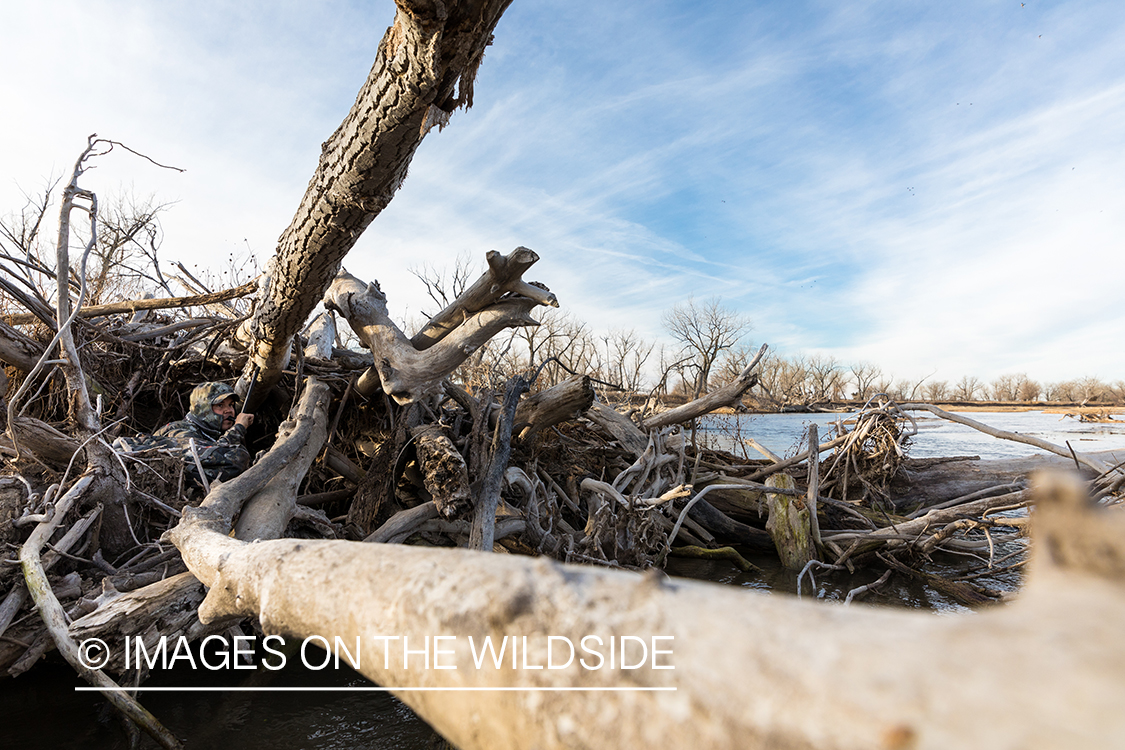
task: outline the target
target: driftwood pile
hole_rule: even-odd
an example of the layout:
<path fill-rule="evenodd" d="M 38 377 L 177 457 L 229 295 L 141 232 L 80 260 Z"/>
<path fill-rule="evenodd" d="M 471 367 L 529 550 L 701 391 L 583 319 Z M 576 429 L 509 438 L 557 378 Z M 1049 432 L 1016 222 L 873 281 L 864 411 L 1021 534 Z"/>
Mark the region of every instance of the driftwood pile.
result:
<path fill-rule="evenodd" d="M 792 724 L 772 726 L 790 707 L 772 705 L 769 684 L 731 694 L 724 673 L 726 614 L 739 608 L 739 627 L 764 626 L 738 643 L 739 665 L 804 680 L 801 669 L 769 668 L 769 656 L 753 651 L 801 621 L 835 618 L 782 604 L 735 602 L 736 594 L 609 571 L 660 568 L 672 554 L 721 555 L 746 568 L 754 554 L 775 555 L 802 578 L 820 570 L 874 566 L 910 576 L 935 554 L 959 555 L 983 571 L 1022 564 L 1022 550 L 1007 560 L 996 552 L 1003 542 L 1021 546 L 1025 521 L 1011 515 L 1032 501 L 1020 477 L 943 485 L 958 491 L 936 492 L 929 467 L 907 458 L 911 408 L 934 408 L 875 400 L 823 437 L 810 429 L 808 449 L 788 458 L 743 459 L 701 445 L 691 423 L 720 407 L 737 406 L 754 383 L 762 351 L 731 383 L 674 409 L 640 408 L 581 373 L 548 385 L 536 370 L 465 381 L 457 370 L 503 329 L 534 325 L 533 308 L 559 303 L 548 289 L 521 278 L 538 257 L 525 248 L 487 255 L 488 271 L 411 337 L 390 320 L 383 291 L 341 270 L 343 257 L 396 191 L 423 136 L 472 100 L 472 79 L 508 0 L 432 3 L 398 0 L 399 10 L 352 110 L 322 149 L 321 162 L 267 269 L 256 282 L 228 292 L 87 306 L 87 260 L 98 242 L 97 197 L 78 185 L 89 160 L 115 145 L 92 137 L 63 193 L 56 253 L 51 261 L 20 251 L 0 257 L 0 360 L 5 364 L 0 449 L 0 675 L 17 676 L 54 649 L 165 748 L 179 742 L 117 685 L 136 686 L 145 680 L 144 668 L 125 669 L 121 647 L 104 668 L 90 669 L 75 645 L 95 637 L 116 645 L 129 635 L 148 644 L 257 627 L 268 633 L 357 634 L 357 628 L 396 628 L 418 636 L 428 623 L 498 635 L 508 624 L 579 628 L 614 621 L 634 626 L 657 621 L 682 634 L 686 704 L 642 694 L 650 714 L 621 722 L 600 696 L 570 696 L 585 747 L 654 744 L 675 730 L 727 737 L 708 746 L 737 747 L 749 737 L 796 737 L 790 746 L 810 746 L 805 709 L 827 706 L 821 725 L 835 732 L 852 713 L 821 697 L 797 703 Z M 115 437 L 152 430 L 183 415 L 194 384 L 233 380 L 256 418 L 250 437 L 251 469 L 200 497 L 189 485 L 179 456 L 116 449 Z M 543 722 L 521 696 L 423 696 L 403 699 L 465 747 L 564 747 L 564 722 Z M 1122 489 L 1121 469 L 1075 454 L 1092 474 L 1089 495 L 1114 503 Z M 863 616 L 848 627 L 811 630 L 807 641 L 837 654 L 829 638 L 844 631 L 869 640 L 866 621 L 895 619 Z M 768 649 L 807 670 L 816 648 Z M 334 325 L 345 321 L 367 351 L 343 348 Z M 71 211 L 85 211 L 90 226 L 79 243 L 72 242 Z M 971 602 L 991 595 L 959 580 L 948 588 Z M 871 723 L 851 746 L 870 747 L 883 728 Z M 407 677 L 376 669 L 363 672 L 395 687 Z M 811 679 L 842 700 L 850 689 Z M 605 675 L 578 673 L 575 682 L 606 681 Z M 470 679 L 468 670 L 426 678 Z M 719 707 L 733 719 L 709 722 Z M 709 600 L 713 617 L 695 616 Z M 565 569 L 546 558 L 587 566 Z M 305 327 L 318 303 L 326 310 Z"/>
<path fill-rule="evenodd" d="M 970 580 L 1024 565 L 1027 517 L 1012 513 L 1030 502 L 1022 479 L 1000 482 L 918 508 L 911 490 L 928 464 L 907 458 L 913 408 L 881 398 L 839 419 L 823 439 L 810 426 L 808 448 L 789 458 L 738 459 L 730 453 L 698 446 L 690 421 L 740 398 L 753 384 L 757 357 L 736 382 L 683 407 L 652 413 L 618 410 L 599 398 L 589 376 L 578 375 L 534 393 L 535 373 L 524 373 L 471 394 L 446 377 L 438 394 L 401 403 L 381 390 L 364 396 L 358 386 L 375 365 L 371 354 L 329 349 L 333 334 L 312 330 L 307 337 L 322 344 L 303 353 L 263 402 L 251 439 L 253 451 L 267 451 L 306 378 L 316 378 L 328 412 L 326 445 L 311 460 L 290 518 L 277 535 L 485 549 L 626 569 L 662 567 L 670 555 L 726 557 L 747 570 L 754 566 L 744 558 L 773 553 L 803 576 L 870 565 L 916 577 L 972 605 L 1002 596 Z M 81 443 L 65 433 L 71 402 L 59 369 L 10 366 L 8 414 L 12 427 L 2 446 L 7 470 L 0 482 L 0 535 L 10 552 L 0 571 L 0 670 L 14 677 L 56 645 L 33 608 L 14 554 L 36 525 L 50 517 L 58 527 L 41 564 L 76 636 L 205 634 L 194 613 L 204 590 L 186 571 L 179 552 L 163 537 L 201 497 L 184 479 L 184 462 L 157 449 L 124 455 L 108 446 L 116 435 L 149 431 L 183 414 L 187 392 L 199 381 L 237 378 L 239 361 L 219 354 L 236 318 L 227 308 L 208 318 L 214 300 L 237 299 L 250 285 L 206 298 L 139 302 L 85 313 L 72 332 L 107 427 L 93 439 L 121 470 L 125 482 L 119 507 L 126 532 L 107 533 L 106 504 L 89 497 L 58 519 L 59 498 L 74 491 Z M 969 562 L 960 581 L 942 579 L 919 570 L 927 559 L 941 552 L 962 556 Z M 8 333 L 31 351 L 46 351 L 53 321 L 38 319 Z M 1103 498 L 1121 491 L 1121 477 L 1093 462 L 1101 477 L 1093 492 Z M 529 252 L 521 248 L 506 259 L 490 259 L 494 269 L 519 258 L 526 269 Z M 161 306 L 145 320 L 123 309 Z"/>
<path fill-rule="evenodd" d="M 1023 477 L 1008 477 L 969 488 L 955 481 L 945 495 L 934 494 L 932 462 L 909 460 L 906 447 L 915 430 L 910 410 L 926 409 L 953 418 L 928 405 L 897 405 L 882 397 L 839 419 L 823 437 L 810 425 L 807 448 L 786 459 L 769 453 L 754 461 L 702 445 L 691 425 L 716 408 L 741 404 L 765 347 L 734 382 L 675 409 L 642 411 L 580 373 L 539 390 L 536 371 L 520 373 L 469 393 L 455 373 L 479 328 L 459 337 L 460 358 L 439 353 L 443 363 L 403 356 L 405 339 L 380 311 L 381 292 L 342 273 L 325 300 L 378 355 L 336 348 L 333 312 L 321 314 L 299 342 L 296 356 L 259 404 L 250 442 L 258 463 L 243 476 L 213 488 L 207 500 L 241 539 L 334 539 L 434 547 L 458 547 L 630 570 L 661 568 L 672 555 L 725 558 L 748 571 L 756 555 L 776 555 L 803 580 L 821 572 L 871 566 L 887 571 L 877 581 L 850 592 L 849 601 L 897 575 L 917 577 L 960 602 L 981 604 L 1004 596 L 973 581 L 1026 563 L 1027 515 L 1016 513 L 1032 502 Z M 146 301 L 147 320 L 122 307 L 59 318 L 9 316 L 4 333 L 39 358 L 32 362 L 8 356 L 4 476 L 0 480 L 0 537 L 9 551 L 0 568 L 0 671 L 16 677 L 57 646 L 94 685 L 114 685 L 104 673 L 78 667 L 73 645 L 94 637 L 115 644 L 130 636 L 152 642 L 260 627 L 240 616 L 205 614 L 207 591 L 181 553 L 192 538 L 183 521 L 204 498 L 185 481 L 183 460 L 158 449 L 129 453 L 113 448 L 115 436 L 151 430 L 182 415 L 190 389 L 200 381 L 237 379 L 246 359 L 228 346 L 239 316 L 227 307 L 208 316 L 216 298 L 235 299 L 252 286 L 205 298 Z M 469 304 L 523 325 L 532 304 L 552 304 L 554 296 L 518 279 L 536 256 L 522 247 L 508 256 L 489 255 L 489 269 L 475 288 L 488 290 L 488 299 Z M 1123 487 L 1120 473 L 1092 458 L 1076 456 L 1094 473 L 1090 494 L 1112 503 Z M 110 692 L 121 709 L 168 747 L 176 741 L 124 693 Z M 958 581 L 924 572 L 925 562 L 937 555 L 957 555 L 967 562 Z M 144 667 L 126 668 L 120 648 L 105 668 L 129 686 L 145 681 Z M 52 360 L 54 340 L 75 351 L 74 360 Z M 95 394 L 84 411 L 78 381 Z"/>

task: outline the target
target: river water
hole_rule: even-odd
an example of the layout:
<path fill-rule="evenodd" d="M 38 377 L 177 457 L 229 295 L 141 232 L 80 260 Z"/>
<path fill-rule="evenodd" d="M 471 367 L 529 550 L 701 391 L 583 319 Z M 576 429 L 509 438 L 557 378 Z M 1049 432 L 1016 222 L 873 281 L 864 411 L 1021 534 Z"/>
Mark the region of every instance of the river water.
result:
<path fill-rule="evenodd" d="M 195 688 L 235 687 L 314 688 L 295 692 L 203 692 L 141 693 L 142 703 L 192 748 L 222 747 L 237 750 L 348 750 L 424 750 L 437 747 L 433 731 L 393 696 L 381 693 L 330 691 L 369 684 L 346 668 L 310 671 L 294 660 L 281 672 L 253 671 L 248 678 L 232 672 L 208 673 L 181 669 L 155 677 L 147 684 Z M 73 690 L 83 683 L 53 655 L 56 663 L 41 664 L 22 677 L 0 683 L 0 747 L 27 750 L 125 750 L 123 733 L 99 696 Z M 822 441 L 835 421 L 848 415 L 822 414 L 713 416 L 700 428 L 700 436 L 718 446 L 755 458 L 759 455 L 740 440 L 750 436 L 777 454 L 792 455 L 799 450 L 809 424 L 816 422 Z M 1088 424 L 1042 412 L 972 412 L 965 415 L 996 428 L 1030 435 L 1083 452 L 1119 449 L 1125 461 L 1125 424 Z M 910 440 L 909 454 L 916 457 L 973 455 L 988 459 L 1027 456 L 1043 452 L 1027 445 L 995 439 L 968 427 L 918 413 L 918 434 Z M 750 558 L 763 572 L 744 574 L 726 562 L 670 559 L 668 574 L 729 584 L 776 595 L 797 592 L 797 577 L 768 557 Z M 864 602 L 929 609 L 946 614 L 963 608 L 933 591 L 894 576 L 886 586 L 864 598 Z M 850 589 L 872 582 L 878 573 L 861 571 L 852 576 L 804 578 L 803 595 L 828 600 L 841 600 Z M 1012 591 L 1020 585 L 1017 573 L 977 581 L 983 585 Z M 964 560 L 939 560 L 931 569 L 934 573 L 954 575 L 966 566 Z"/>
<path fill-rule="evenodd" d="M 751 438 L 779 455 L 790 456 L 805 448 L 804 436 L 810 424 L 816 423 L 822 443 L 838 419 L 847 419 L 848 414 L 763 414 L 759 415 L 716 415 L 705 420 L 700 432 L 715 444 L 738 455 L 760 458 L 758 453 L 741 442 L 741 438 Z M 1084 423 L 1061 414 L 1040 411 L 1008 412 L 972 411 L 959 414 L 997 429 L 1018 433 L 1048 441 L 1065 448 L 1067 442 L 1077 452 L 1092 452 L 1108 450 L 1122 450 L 1125 459 L 1125 420 L 1113 423 Z M 927 412 L 911 412 L 917 421 L 918 434 L 910 439 L 909 455 L 916 458 L 975 455 L 983 459 L 1013 458 L 1047 453 L 1042 450 L 1025 444 L 995 438 L 965 425 L 941 419 Z"/>

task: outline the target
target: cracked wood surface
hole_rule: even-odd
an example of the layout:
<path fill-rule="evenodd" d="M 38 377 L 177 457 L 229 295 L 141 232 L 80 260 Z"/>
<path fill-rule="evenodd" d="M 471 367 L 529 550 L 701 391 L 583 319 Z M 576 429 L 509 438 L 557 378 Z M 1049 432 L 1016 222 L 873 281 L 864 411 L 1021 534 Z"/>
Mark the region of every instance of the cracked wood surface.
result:
<path fill-rule="evenodd" d="M 457 106 L 471 104 L 472 79 L 497 22 L 511 0 L 478 0 L 432 4 L 400 0 L 394 23 L 381 41 L 374 64 L 349 114 L 323 146 L 320 161 L 289 227 L 281 236 L 258 299 L 257 311 L 242 331 L 242 339 L 250 341 L 251 363 L 260 366 L 260 381 L 272 386 L 288 357 L 290 343 L 336 275 L 343 258 L 400 187 L 416 149 L 432 125 L 442 123 Z M 254 390 L 264 394 L 268 388 Z"/>

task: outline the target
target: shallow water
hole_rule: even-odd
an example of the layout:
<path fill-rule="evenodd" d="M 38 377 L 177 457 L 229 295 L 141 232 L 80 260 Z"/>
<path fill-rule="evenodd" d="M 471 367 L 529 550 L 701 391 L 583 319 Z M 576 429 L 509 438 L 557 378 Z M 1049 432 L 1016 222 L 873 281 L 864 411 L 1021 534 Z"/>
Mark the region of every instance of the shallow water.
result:
<path fill-rule="evenodd" d="M 338 670 L 311 671 L 294 661 L 275 674 L 262 669 L 239 673 L 228 671 L 209 672 L 180 668 L 167 673 L 156 673 L 146 685 L 185 687 L 184 692 L 141 692 L 138 700 L 191 749 L 234 748 L 241 750 L 423 750 L 433 747 L 434 731 L 401 702 L 387 693 L 359 692 L 321 692 L 325 689 L 371 685 L 345 666 Z M 47 663 L 40 664 L 23 676 L 0 683 L 0 747 L 24 750 L 125 750 L 129 747 L 118 721 L 98 693 L 74 691 L 85 683 L 54 653 Z M 291 692 L 191 692 L 192 687 L 295 687 L 320 689 Z M 147 737 L 143 747 L 156 747 Z"/>
<path fill-rule="evenodd" d="M 717 415 L 705 419 L 699 432 L 716 445 L 739 455 L 760 459 L 760 454 L 742 443 L 742 438 L 752 438 L 779 455 L 790 456 L 804 449 L 808 425 L 815 423 L 823 443 L 838 420 L 848 418 L 849 414 L 765 414 L 761 415 Z M 1119 423 L 1083 423 L 1060 414 L 1038 411 L 1016 412 L 991 412 L 973 411 L 958 414 L 998 429 L 1015 432 L 1045 440 L 1065 448 L 1067 442 L 1078 453 L 1120 449 L 1125 460 L 1125 420 Z M 976 455 L 984 459 L 1024 457 L 1047 452 L 1032 446 L 993 437 L 967 426 L 941 419 L 927 412 L 913 412 L 919 431 L 909 441 L 909 455 L 920 458 L 965 455 Z"/>

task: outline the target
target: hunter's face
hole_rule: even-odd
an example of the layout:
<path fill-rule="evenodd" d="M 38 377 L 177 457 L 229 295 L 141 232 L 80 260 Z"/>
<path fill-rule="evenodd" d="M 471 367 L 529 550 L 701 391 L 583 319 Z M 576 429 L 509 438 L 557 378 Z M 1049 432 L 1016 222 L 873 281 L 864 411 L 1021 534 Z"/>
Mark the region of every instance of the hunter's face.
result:
<path fill-rule="evenodd" d="M 235 423 L 236 412 L 235 405 L 235 398 L 231 396 L 221 401 L 212 405 L 212 411 L 222 417 L 222 430 L 230 429 Z"/>

